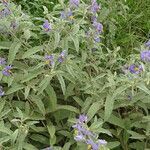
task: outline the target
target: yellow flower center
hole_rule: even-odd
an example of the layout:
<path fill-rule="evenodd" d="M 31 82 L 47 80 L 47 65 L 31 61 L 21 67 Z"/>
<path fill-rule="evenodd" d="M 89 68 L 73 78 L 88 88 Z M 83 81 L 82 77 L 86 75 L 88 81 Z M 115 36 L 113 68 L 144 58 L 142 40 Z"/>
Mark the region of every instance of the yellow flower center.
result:
<path fill-rule="evenodd" d="M 51 62 L 48 60 L 46 60 L 45 63 L 48 64 Z"/>
<path fill-rule="evenodd" d="M 69 16 L 69 19 L 73 20 L 74 18 L 74 16 Z"/>
<path fill-rule="evenodd" d="M 91 150 L 92 148 L 92 146 L 90 145 L 88 145 L 88 149 L 86 150 Z"/>
<path fill-rule="evenodd" d="M 137 67 L 135 67 L 134 70 L 137 71 L 140 69 Z"/>
<path fill-rule="evenodd" d="M 78 135 L 78 130 L 74 130 L 74 134 L 75 136 Z"/>

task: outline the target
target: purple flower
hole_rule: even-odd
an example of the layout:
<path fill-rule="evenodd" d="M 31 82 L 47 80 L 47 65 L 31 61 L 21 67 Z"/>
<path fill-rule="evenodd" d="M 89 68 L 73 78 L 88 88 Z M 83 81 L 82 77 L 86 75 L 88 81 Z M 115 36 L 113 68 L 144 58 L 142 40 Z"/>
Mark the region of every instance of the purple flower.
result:
<path fill-rule="evenodd" d="M 85 142 L 89 145 L 91 145 L 92 149 L 93 150 L 98 150 L 99 149 L 99 145 L 92 140 L 93 139 L 89 139 Z"/>
<path fill-rule="evenodd" d="M 140 65 L 138 66 L 134 64 L 133 64 L 131 65 L 130 65 L 128 69 L 129 69 L 130 73 L 134 74 L 138 74 L 142 72 L 143 71 L 143 67 Z"/>
<path fill-rule="evenodd" d="M 101 139 L 97 141 L 99 145 L 107 145 L 107 141 Z"/>
<path fill-rule="evenodd" d="M 94 41 L 98 43 L 102 41 L 101 40 L 99 37 L 94 37 Z"/>
<path fill-rule="evenodd" d="M 101 33 L 103 30 L 103 25 L 102 24 L 95 21 L 93 24 L 94 28 L 96 29 L 99 34 L 101 34 Z"/>
<path fill-rule="evenodd" d="M 47 55 L 45 56 L 46 64 L 48 64 L 52 66 L 54 66 L 54 62 L 55 64 L 54 59 L 54 55 Z"/>
<path fill-rule="evenodd" d="M 77 7 L 79 5 L 80 1 L 81 0 L 71 0 L 69 1 L 70 5 L 70 6 L 75 7 Z"/>
<path fill-rule="evenodd" d="M 0 18 L 2 18 L 6 17 L 11 14 L 10 8 L 9 10 L 7 7 L 5 8 L 4 9 L 0 11 Z"/>
<path fill-rule="evenodd" d="M 91 21 L 92 23 L 97 22 L 97 17 L 95 15 L 91 17 Z"/>
<path fill-rule="evenodd" d="M 83 114 L 81 116 L 80 114 L 78 121 L 81 123 L 86 123 L 88 120 L 87 116 Z"/>
<path fill-rule="evenodd" d="M 6 59 L 5 58 L 1 58 L 0 56 L 0 65 L 2 65 L 6 64 Z"/>
<path fill-rule="evenodd" d="M 85 139 L 85 137 L 81 134 L 76 135 L 74 138 L 76 141 L 84 141 Z"/>
<path fill-rule="evenodd" d="M 11 71 L 12 67 L 10 64 L 9 66 L 7 66 L 2 70 L 2 74 L 6 76 L 10 76 L 11 75 Z"/>
<path fill-rule="evenodd" d="M 67 51 L 65 50 L 63 50 L 60 54 L 58 58 L 58 60 L 61 64 L 63 62 L 67 54 Z"/>
<path fill-rule="evenodd" d="M 148 40 L 145 44 L 145 46 L 149 47 L 150 49 L 150 40 Z"/>
<path fill-rule="evenodd" d="M 0 97 L 4 95 L 3 87 L 1 85 L 0 88 Z"/>
<path fill-rule="evenodd" d="M 62 19 L 68 19 L 72 21 L 74 19 L 73 12 L 70 10 L 66 12 L 64 11 L 61 12 L 60 17 Z"/>
<path fill-rule="evenodd" d="M 43 23 L 43 28 L 44 28 L 46 32 L 50 31 L 52 28 L 48 20 L 45 20 L 44 25 Z"/>
<path fill-rule="evenodd" d="M 96 1 L 97 0 L 92 0 L 91 11 L 93 13 L 95 13 L 99 11 L 100 7 Z"/>
<path fill-rule="evenodd" d="M 65 12 L 63 10 L 60 14 L 60 18 L 62 19 L 66 19 L 67 17 Z"/>
<path fill-rule="evenodd" d="M 146 51 L 142 51 L 140 55 L 142 61 L 150 62 L 150 50 L 144 50 Z"/>

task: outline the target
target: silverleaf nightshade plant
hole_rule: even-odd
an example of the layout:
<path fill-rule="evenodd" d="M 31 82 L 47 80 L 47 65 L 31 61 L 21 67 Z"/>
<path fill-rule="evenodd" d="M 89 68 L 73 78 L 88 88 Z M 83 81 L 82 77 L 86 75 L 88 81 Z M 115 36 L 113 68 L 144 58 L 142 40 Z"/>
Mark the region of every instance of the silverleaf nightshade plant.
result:
<path fill-rule="evenodd" d="M 100 150 L 100 148 L 104 146 L 104 148 L 107 144 L 107 142 L 106 141 L 101 139 L 97 139 L 98 135 L 89 130 L 87 123 L 88 121 L 88 117 L 86 115 L 82 114 L 81 114 L 77 120 L 76 124 L 72 126 L 74 129 L 75 134 L 73 135 L 75 135 L 74 138 L 77 142 L 82 142 L 86 144 L 87 144 L 88 149 L 93 150 Z"/>

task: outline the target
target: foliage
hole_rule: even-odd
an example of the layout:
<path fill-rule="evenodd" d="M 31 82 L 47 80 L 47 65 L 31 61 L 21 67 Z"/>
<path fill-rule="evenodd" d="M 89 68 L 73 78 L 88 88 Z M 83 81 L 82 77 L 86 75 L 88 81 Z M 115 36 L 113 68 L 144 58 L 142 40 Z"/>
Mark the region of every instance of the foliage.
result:
<path fill-rule="evenodd" d="M 36 150 L 50 147 L 55 150 L 83 150 L 91 147 L 87 143 L 76 141 L 74 137 L 74 130 L 72 127 L 76 122 L 75 118 L 82 114 L 86 114 L 88 117 L 86 124 L 88 130 L 97 135 L 97 139 L 105 139 L 107 145 L 102 146 L 99 150 L 115 149 L 117 150 L 122 149 L 126 150 L 131 149 L 141 150 L 150 148 L 150 116 L 149 118 L 150 104 L 149 98 L 150 96 L 150 80 L 149 57 L 148 54 L 142 56 L 149 58 L 140 60 L 140 54 L 144 50 L 149 51 L 150 46 L 141 43 L 148 39 L 145 35 L 149 33 L 150 23 L 146 18 L 150 13 L 145 9 L 150 5 L 149 1 L 144 0 L 141 5 L 146 8 L 138 15 L 137 14 L 140 10 L 139 6 L 140 2 L 118 0 L 118 3 L 114 0 L 110 1 L 101 0 L 101 9 L 97 10 L 90 0 L 86 1 L 81 1 L 78 7 L 66 1 L 60 0 L 51 2 L 47 0 L 41 1 L 30 1 L 29 4 L 26 0 L 15 2 L 8 2 L 3 0 L 0 4 L 0 148 L 6 150 Z M 92 5 L 95 8 L 91 9 Z"/>

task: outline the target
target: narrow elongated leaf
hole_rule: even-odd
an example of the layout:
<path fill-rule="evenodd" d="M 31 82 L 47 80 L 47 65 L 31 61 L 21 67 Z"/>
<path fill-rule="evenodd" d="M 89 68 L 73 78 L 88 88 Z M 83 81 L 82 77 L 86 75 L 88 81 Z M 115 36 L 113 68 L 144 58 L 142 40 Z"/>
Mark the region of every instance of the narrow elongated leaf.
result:
<path fill-rule="evenodd" d="M 129 138 L 136 139 L 142 140 L 146 138 L 146 136 L 133 131 L 127 130 L 128 133 L 132 135 L 132 136 Z"/>
<path fill-rule="evenodd" d="M 124 85 L 126 86 L 122 86 L 115 90 L 113 95 L 108 95 L 106 99 L 105 106 L 105 114 L 104 119 L 105 121 L 108 120 L 113 110 L 114 104 L 114 103 L 116 96 L 120 94 L 132 85 Z"/>
<path fill-rule="evenodd" d="M 77 52 L 79 52 L 79 39 L 76 37 L 72 37 L 73 43 L 74 41 L 74 45 L 75 47 Z"/>
<path fill-rule="evenodd" d="M 21 48 L 21 43 L 17 41 L 13 43 L 12 44 L 9 50 L 8 60 L 8 64 L 12 64 L 12 63 L 14 60 L 18 51 L 19 51 L 20 46 Z"/>
<path fill-rule="evenodd" d="M 30 58 L 30 56 L 40 51 L 41 51 L 42 47 L 43 46 L 38 46 L 34 47 L 30 49 L 29 49 L 24 53 L 22 57 L 23 59 L 26 58 Z"/>
<path fill-rule="evenodd" d="M 62 150 L 69 150 L 71 145 L 71 144 L 72 143 L 68 142 L 63 146 Z"/>
<path fill-rule="evenodd" d="M 9 49 L 12 44 L 12 42 L 8 41 L 10 42 L 2 41 L 4 42 L 0 42 L 0 49 Z"/>
<path fill-rule="evenodd" d="M 137 87 L 146 93 L 150 95 L 150 90 L 143 84 L 139 84 Z"/>
<path fill-rule="evenodd" d="M 55 36 L 54 49 L 56 49 L 58 47 L 60 39 L 60 33 L 59 32 L 55 32 Z"/>
<path fill-rule="evenodd" d="M 66 90 L 66 86 L 63 78 L 61 75 L 57 75 L 59 81 L 62 89 L 63 94 L 65 95 Z"/>
<path fill-rule="evenodd" d="M 15 84 L 17 85 L 13 85 L 6 93 L 6 95 L 8 95 L 20 90 L 24 88 L 24 86 L 19 84 Z"/>
<path fill-rule="evenodd" d="M 79 114 L 79 110 L 75 107 L 68 105 L 58 105 L 57 108 L 57 110 L 63 109 L 66 110 L 77 113 L 78 114 Z"/>
<path fill-rule="evenodd" d="M 57 99 L 56 94 L 52 86 L 49 84 L 45 90 L 49 98 L 49 99 L 48 103 L 49 101 L 48 107 L 50 108 L 47 108 L 51 111 L 55 111 L 56 109 L 57 103 Z"/>
<path fill-rule="evenodd" d="M 55 126 L 53 125 L 48 125 L 47 127 L 50 135 L 52 139 L 54 137 L 55 133 Z"/>
<path fill-rule="evenodd" d="M 34 95 L 30 96 L 31 101 L 36 104 L 39 109 L 44 116 L 46 112 L 46 111 L 43 103 L 40 97 L 35 95 L 33 96 Z"/>
<path fill-rule="evenodd" d="M 39 86 L 39 88 L 38 92 L 39 90 L 38 95 L 42 93 L 43 91 L 43 89 L 44 91 L 49 84 L 50 84 L 51 76 L 45 76 L 45 77 L 41 82 Z"/>
<path fill-rule="evenodd" d="M 98 111 L 99 110 L 101 105 L 100 104 L 99 102 L 96 102 L 92 104 L 88 111 L 87 115 L 89 119 L 90 121 Z"/>

